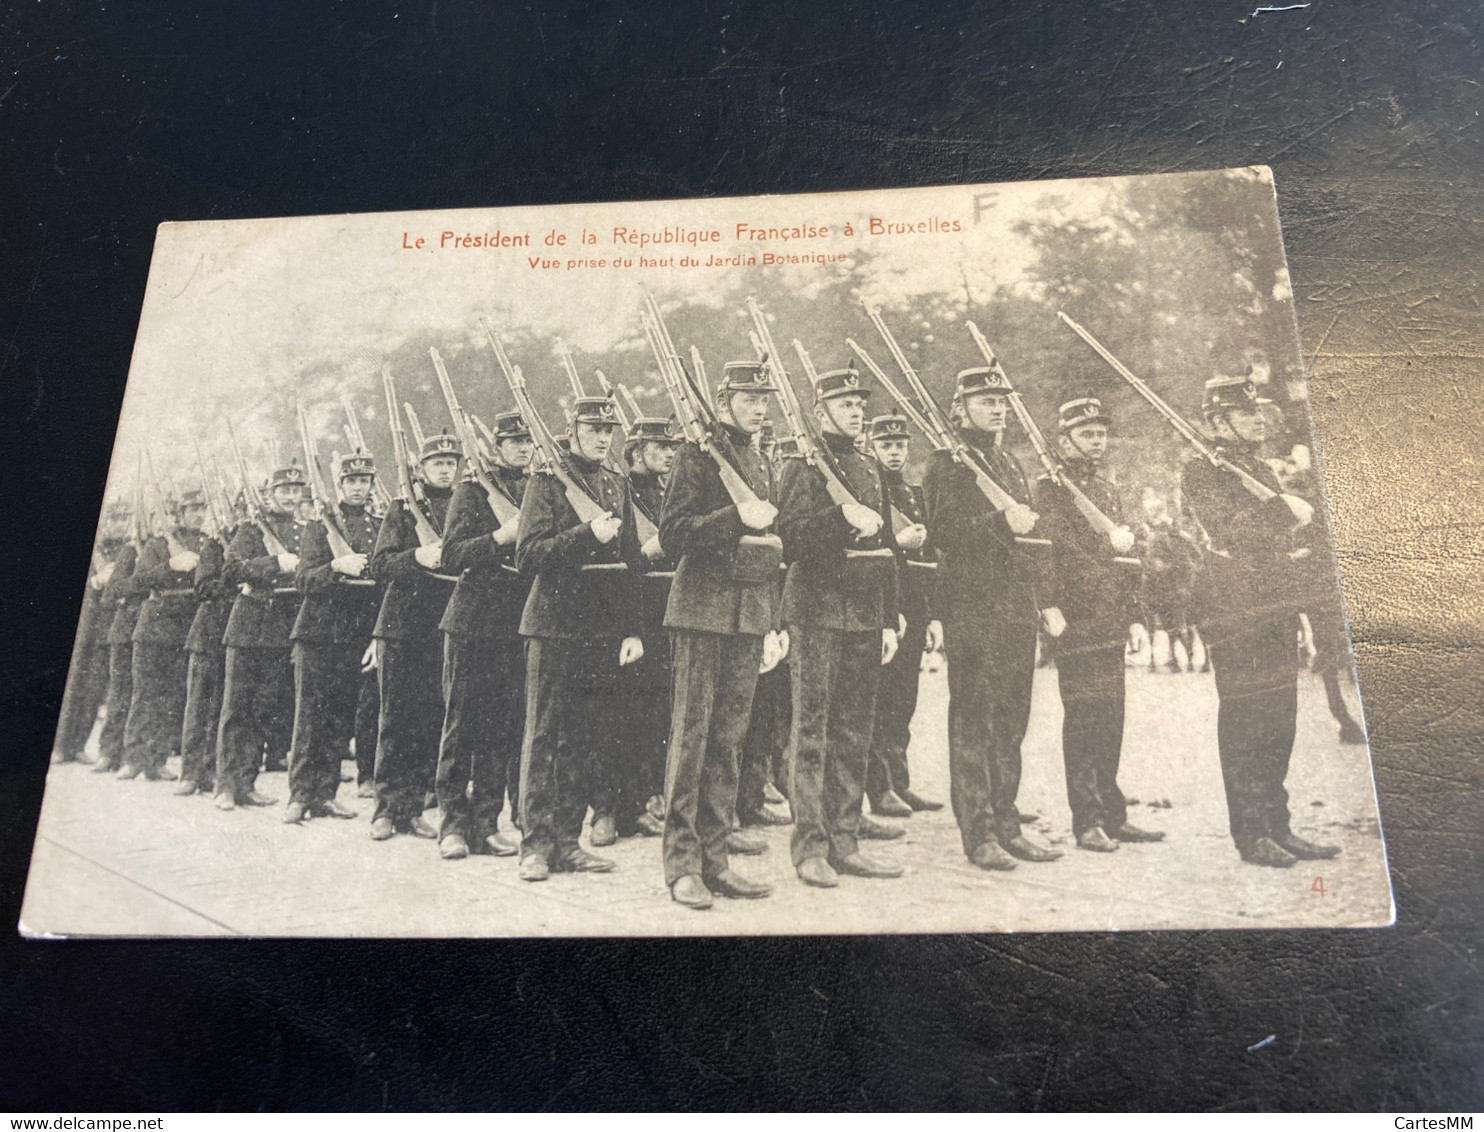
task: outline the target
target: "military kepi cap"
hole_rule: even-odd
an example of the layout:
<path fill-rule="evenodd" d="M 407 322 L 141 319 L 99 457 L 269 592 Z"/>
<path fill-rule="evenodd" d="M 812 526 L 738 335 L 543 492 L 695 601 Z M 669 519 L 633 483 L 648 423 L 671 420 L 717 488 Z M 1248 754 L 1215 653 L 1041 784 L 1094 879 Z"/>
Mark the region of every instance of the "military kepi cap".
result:
<path fill-rule="evenodd" d="M 1258 397 L 1257 386 L 1250 376 L 1223 376 L 1219 375 L 1205 381 L 1202 406 L 1204 414 L 1232 408 L 1250 408 L 1273 403 L 1268 399 Z"/>
<path fill-rule="evenodd" d="M 666 444 L 679 444 L 679 439 L 673 432 L 672 422 L 669 418 L 649 417 L 638 417 L 632 421 L 627 439 L 630 445 L 647 442 Z"/>
<path fill-rule="evenodd" d="M 736 392 L 777 392 L 777 387 L 770 382 L 768 366 L 762 361 L 735 361 L 724 364 L 722 378 L 717 388 L 719 393 Z"/>
<path fill-rule="evenodd" d="M 575 398 L 567 414 L 569 424 L 583 423 L 616 426 L 618 422 L 614 403 L 610 398 L 586 396 Z"/>
<path fill-rule="evenodd" d="M 532 434 L 530 429 L 521 413 L 517 411 L 509 411 L 496 414 L 494 425 L 494 434 L 497 441 L 521 439 L 530 439 Z"/>
<path fill-rule="evenodd" d="M 374 476 L 376 472 L 373 457 L 368 453 L 359 451 L 344 455 L 340 458 L 337 474 L 337 479 L 344 479 L 351 476 Z"/>
<path fill-rule="evenodd" d="M 306 482 L 304 470 L 296 464 L 274 469 L 269 478 L 269 489 L 285 486 L 305 486 Z"/>
<path fill-rule="evenodd" d="M 418 461 L 422 462 L 435 457 L 444 456 L 452 456 L 459 459 L 463 455 L 460 443 L 456 437 L 446 432 L 426 437 L 418 455 Z"/>
<path fill-rule="evenodd" d="M 1067 401 L 1060 406 L 1058 426 L 1061 432 L 1068 432 L 1080 426 L 1091 424 L 1101 424 L 1108 427 L 1112 426 L 1111 416 L 1105 411 L 1100 400 L 1093 397 L 1084 397 Z"/>
<path fill-rule="evenodd" d="M 207 506 L 207 500 L 205 492 L 201 489 L 189 488 L 182 491 L 180 505 L 181 509 Z"/>
<path fill-rule="evenodd" d="M 870 390 L 861 386 L 859 373 L 853 368 L 839 369 L 818 374 L 814 380 L 815 401 L 820 402 L 848 395 L 856 395 L 869 398 Z"/>
<path fill-rule="evenodd" d="M 954 398 L 960 400 L 980 394 L 1008 395 L 1014 391 L 1003 371 L 997 367 L 972 367 L 961 371 L 957 374 Z"/>
<path fill-rule="evenodd" d="M 869 437 L 871 441 L 884 440 L 909 439 L 908 422 L 906 417 L 898 414 L 888 413 L 873 418 L 870 423 Z"/>
<path fill-rule="evenodd" d="M 798 439 L 794 436 L 787 436 L 777 440 L 774 454 L 778 459 L 795 458 L 800 455 Z"/>

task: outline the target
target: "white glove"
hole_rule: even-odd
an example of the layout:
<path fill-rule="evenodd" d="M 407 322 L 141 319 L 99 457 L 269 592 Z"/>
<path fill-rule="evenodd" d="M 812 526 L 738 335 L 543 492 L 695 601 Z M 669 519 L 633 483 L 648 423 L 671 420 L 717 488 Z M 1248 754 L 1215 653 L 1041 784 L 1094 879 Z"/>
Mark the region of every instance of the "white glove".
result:
<path fill-rule="evenodd" d="M 330 564 L 333 570 L 348 577 L 358 577 L 365 572 L 369 556 L 362 553 L 352 553 L 334 558 Z"/>
<path fill-rule="evenodd" d="M 926 633 L 925 652 L 936 652 L 941 650 L 943 646 L 943 628 L 941 620 L 933 619 L 928 622 Z"/>
<path fill-rule="evenodd" d="M 600 544 L 606 544 L 610 542 L 617 536 L 622 524 L 621 519 L 606 513 L 604 515 L 591 521 L 590 526 L 594 536 Z"/>
<path fill-rule="evenodd" d="M 641 553 L 646 559 L 653 560 L 660 558 L 664 553 L 657 534 L 646 541 L 641 547 Z"/>
<path fill-rule="evenodd" d="M 895 630 L 887 628 L 882 630 L 882 657 L 881 662 L 883 666 L 889 664 L 897 652 L 899 644 L 898 636 Z"/>
<path fill-rule="evenodd" d="M 168 565 L 172 571 L 181 572 L 193 572 L 199 564 L 199 554 L 189 551 L 184 551 L 170 556 Z"/>
<path fill-rule="evenodd" d="M 879 531 L 882 525 L 882 517 L 875 511 L 858 503 L 845 503 L 840 508 L 845 519 L 857 533 L 858 537 L 865 538 L 871 537 Z"/>
<path fill-rule="evenodd" d="M 107 585 L 114 573 L 116 564 L 113 562 L 109 562 L 93 576 L 92 583 L 94 587 L 100 589 Z"/>
<path fill-rule="evenodd" d="M 1041 611 L 1042 623 L 1048 635 L 1054 639 L 1059 637 L 1065 632 L 1067 625 L 1063 614 L 1058 607 L 1051 607 Z"/>
<path fill-rule="evenodd" d="M 1136 538 L 1132 531 L 1125 525 L 1119 525 L 1109 533 L 1109 539 L 1114 552 L 1119 555 L 1125 555 L 1135 546 Z"/>
<path fill-rule="evenodd" d="M 361 671 L 364 673 L 372 671 L 377 668 L 379 659 L 377 655 L 377 644 L 374 639 L 368 645 L 361 658 Z"/>
<path fill-rule="evenodd" d="M 916 550 L 921 548 L 926 540 L 927 532 L 925 527 L 921 524 L 912 524 L 905 527 L 895 535 L 895 540 L 898 546 L 906 550 Z"/>
<path fill-rule="evenodd" d="M 440 568 L 442 561 L 442 541 L 415 548 L 414 556 L 417 563 L 424 568 L 431 571 Z"/>
<path fill-rule="evenodd" d="M 1151 643 L 1146 627 L 1141 623 L 1130 624 L 1128 635 L 1129 647 L 1134 654 L 1142 653 Z"/>
<path fill-rule="evenodd" d="M 762 645 L 762 653 L 759 674 L 764 674 L 775 668 L 782 658 L 782 648 L 779 641 L 779 632 L 770 630 L 764 635 Z"/>
<path fill-rule="evenodd" d="M 777 507 L 765 500 L 754 500 L 737 503 L 736 508 L 743 524 L 753 530 L 764 530 L 774 521 L 777 515 Z"/>
<path fill-rule="evenodd" d="M 1033 528 L 1038 518 L 1038 514 L 1023 504 L 1014 503 L 1007 507 L 1004 512 L 1007 522 L 1013 534 L 1020 536 L 1028 534 Z"/>
<path fill-rule="evenodd" d="M 791 639 L 787 629 L 782 629 L 778 631 L 778 638 L 781 650 L 779 660 L 779 664 L 788 657 L 791 646 Z"/>
<path fill-rule="evenodd" d="M 1285 493 L 1279 496 L 1285 502 L 1299 526 L 1305 526 L 1311 523 L 1314 515 L 1314 509 L 1309 503 L 1299 497 Z"/>
<path fill-rule="evenodd" d="M 496 544 L 503 545 L 509 545 L 517 540 L 519 532 L 519 515 L 492 532 L 491 537 Z"/>
<path fill-rule="evenodd" d="M 626 666 L 641 660 L 645 652 L 642 641 L 639 637 L 626 637 L 621 642 L 619 654 L 619 666 Z"/>
<path fill-rule="evenodd" d="M 277 560 L 280 572 L 287 574 L 295 571 L 299 563 L 299 555 L 287 552 L 277 556 Z"/>

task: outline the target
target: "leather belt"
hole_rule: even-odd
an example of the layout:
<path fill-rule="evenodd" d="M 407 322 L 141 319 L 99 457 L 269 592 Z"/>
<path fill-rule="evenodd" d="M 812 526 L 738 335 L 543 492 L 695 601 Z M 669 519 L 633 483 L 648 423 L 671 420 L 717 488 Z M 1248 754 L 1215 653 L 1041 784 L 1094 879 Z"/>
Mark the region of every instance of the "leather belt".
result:
<path fill-rule="evenodd" d="M 580 571 L 599 571 L 628 570 L 627 563 L 618 562 L 613 563 L 592 563 L 584 564 L 579 567 Z"/>
<path fill-rule="evenodd" d="M 893 553 L 889 548 L 882 548 L 871 550 L 845 549 L 845 556 L 847 559 L 870 558 L 892 557 Z"/>
<path fill-rule="evenodd" d="M 673 569 L 668 571 L 649 571 L 644 574 L 644 577 L 659 578 L 674 578 L 676 573 Z"/>
<path fill-rule="evenodd" d="M 921 569 L 936 570 L 939 564 L 935 561 L 922 561 L 907 559 L 907 565 Z"/>

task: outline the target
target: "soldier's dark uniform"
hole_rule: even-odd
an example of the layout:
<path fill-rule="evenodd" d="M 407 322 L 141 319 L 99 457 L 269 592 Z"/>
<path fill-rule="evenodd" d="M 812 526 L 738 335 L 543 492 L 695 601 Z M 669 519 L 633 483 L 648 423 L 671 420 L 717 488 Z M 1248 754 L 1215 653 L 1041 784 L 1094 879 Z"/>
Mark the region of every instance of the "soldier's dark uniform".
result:
<path fill-rule="evenodd" d="M 107 696 L 109 672 L 109 649 L 107 638 L 114 610 L 105 605 L 103 595 L 105 584 L 94 570 L 84 592 L 54 747 L 59 762 L 86 761 L 85 748 Z M 105 565 L 116 561 L 125 544 L 121 537 L 100 537 L 97 556 Z M 117 504 L 110 504 L 108 522 L 120 523 L 127 513 Z"/>
<path fill-rule="evenodd" d="M 824 475 L 806 460 L 787 460 L 782 473 L 777 524 L 788 568 L 780 620 L 789 631 L 793 702 L 789 798 L 795 820 L 790 851 L 796 868 L 808 859 L 823 858 L 834 866 L 855 855 L 876 707 L 884 629 L 898 630 L 896 560 L 890 548 L 889 503 L 874 460 L 860 454 L 851 437 L 827 431 L 823 436 L 848 487 L 859 501 L 882 517 L 884 526 L 874 535 L 861 541 L 827 492 Z M 816 401 L 860 391 L 854 370 L 821 373 L 816 383 Z"/>
<path fill-rule="evenodd" d="M 658 558 L 645 559 L 640 591 L 643 613 L 640 635 L 644 643 L 644 657 L 619 672 L 626 710 L 618 725 L 618 755 L 594 805 L 595 814 L 606 811 L 613 816 L 618 836 L 634 836 L 649 799 L 663 794 L 670 719 L 672 657 L 669 637 L 663 626 L 677 560 L 661 538 L 662 552 Z M 628 473 L 632 505 L 658 528 L 667 484 L 654 472 L 632 470 Z M 667 419 L 641 418 L 633 422 L 626 447 L 652 442 L 677 444 Z"/>
<path fill-rule="evenodd" d="M 1301 597 L 1301 609 L 1308 615 L 1315 652 L 1311 668 L 1322 678 L 1331 715 L 1339 729 L 1339 739 L 1343 744 L 1365 743 L 1365 730 L 1352 714 L 1341 690 L 1341 676 L 1354 683 L 1354 663 L 1344 609 L 1335 568 L 1329 525 L 1322 512 L 1318 492 L 1310 486 L 1301 496 L 1315 507 L 1315 519 L 1302 533 L 1301 543 L 1294 556 Z"/>
<path fill-rule="evenodd" d="M 571 451 L 568 466 L 587 484 L 601 506 L 622 521 L 618 534 L 606 544 L 598 543 L 590 524 L 579 521 L 558 478 L 545 472 L 533 476 L 524 494 L 516 556 L 517 568 L 533 582 L 519 628 L 526 641 L 526 721 L 521 757 L 520 792 L 523 870 L 537 857 L 559 870 L 584 859 L 578 843 L 590 785 L 602 777 L 597 767 L 613 757 L 615 722 L 623 716 L 618 665 L 621 640 L 640 636 L 642 623 L 641 573 L 644 569 L 625 478 Z M 596 397 L 574 401 L 574 422 L 613 423 L 613 403 Z"/>
<path fill-rule="evenodd" d="M 1185 465 L 1181 486 L 1187 505 L 1210 539 L 1195 595 L 1196 620 L 1211 657 L 1219 699 L 1217 736 L 1232 838 L 1243 858 L 1267 865 L 1291 866 L 1296 858 L 1334 856 L 1337 848 L 1312 845 L 1292 835 L 1285 782 L 1296 730 L 1299 610 L 1300 601 L 1290 552 L 1294 547 L 1295 516 L 1283 498 L 1257 499 L 1232 472 L 1197 458 Z M 1231 408 L 1262 405 L 1251 380 L 1218 377 L 1206 383 L 1205 406 L 1208 416 Z M 1275 474 L 1250 444 L 1228 443 L 1218 450 L 1226 460 L 1275 492 L 1283 490 Z"/>
<path fill-rule="evenodd" d="M 262 530 L 254 521 L 241 522 L 227 551 L 222 576 L 227 587 L 238 589 L 224 635 L 226 651 L 222 707 L 218 732 L 216 792 L 221 809 L 244 803 L 271 804 L 255 792 L 256 779 L 266 753 L 270 766 L 285 755 L 291 743 L 294 703 L 290 635 L 301 601 L 291 573 L 281 572 L 278 558 L 268 552 Z M 299 554 L 304 528 L 294 514 L 274 512 L 261 518 L 289 554 Z M 301 467 L 278 468 L 270 479 L 270 487 L 305 483 Z"/>
<path fill-rule="evenodd" d="M 439 625 L 458 577 L 442 568 L 430 570 L 418 563 L 415 556 L 419 543 L 411 507 L 424 505 L 416 500 L 398 500 L 382 522 L 370 568 L 372 576 L 386 588 L 374 630 L 377 647 L 380 706 L 375 776 L 376 801 L 373 823 L 387 818 L 397 831 L 407 831 L 421 815 L 425 796 L 434 786 L 445 706 L 442 686 L 443 640 Z M 436 531 L 443 532 L 453 489 L 424 484 L 425 515 Z M 441 455 L 463 456 L 456 440 L 447 434 L 426 438 L 419 462 Z"/>
<path fill-rule="evenodd" d="M 164 537 L 148 539 L 135 566 L 134 585 L 149 594 L 140 609 L 133 634 L 133 670 L 131 702 L 124 743 L 124 765 L 120 775 L 142 774 L 149 779 L 176 777 L 164 769 L 167 758 L 179 747 L 186 694 L 188 660 L 185 645 L 196 610 L 195 564 L 187 571 L 170 568 L 171 548 Z M 199 529 L 180 525 L 171 534 L 181 551 L 198 554 L 206 538 Z M 190 491 L 182 501 L 187 506 L 204 507 L 204 494 Z"/>
<path fill-rule="evenodd" d="M 187 658 L 186 692 L 180 740 L 181 772 L 176 794 L 211 793 L 215 781 L 217 741 L 225 678 L 226 649 L 223 641 L 233 604 L 233 594 L 224 581 L 225 546 L 215 538 L 206 538 L 201 545 L 199 562 L 192 581 L 197 603 L 185 644 Z M 222 533 L 228 544 L 235 535 L 235 530 Z"/>
<path fill-rule="evenodd" d="M 1002 846 L 1020 836 L 1020 816 L 1016 804 L 1021 775 L 1021 744 L 1028 725 L 1035 660 L 1038 619 L 1033 566 L 1016 542 L 1004 514 L 996 510 L 977 485 L 972 472 L 941 450 L 930 457 L 923 482 L 930 541 L 938 549 L 940 563 L 933 596 L 933 616 L 943 622 L 949 686 L 949 751 L 951 803 L 966 854 L 972 858 L 977 848 L 995 838 Z M 1000 447 L 994 434 L 963 426 L 959 432 L 966 444 L 979 452 L 1000 485 L 1015 501 L 1029 506 L 1030 488 L 1016 459 Z M 983 392 L 1002 393 L 1007 389 L 991 371 L 971 368 L 958 375 L 959 397 L 967 398 Z"/>
<path fill-rule="evenodd" d="M 911 739 L 911 723 L 917 707 L 922 656 L 925 647 L 930 596 L 937 566 L 930 544 L 908 551 L 892 541 L 898 567 L 900 611 L 907 624 L 896 655 L 881 671 L 871 757 L 867 771 L 866 792 L 876 812 L 886 812 L 881 805 L 888 793 L 911 809 L 940 809 L 941 803 L 927 803 L 913 795 L 907 754 Z M 924 524 L 926 515 L 921 488 L 906 481 L 903 473 L 882 466 L 878 468 L 893 508 L 912 524 Z M 888 414 L 871 421 L 870 440 L 908 439 L 907 418 Z M 895 816 L 906 816 L 896 809 Z"/>
<path fill-rule="evenodd" d="M 455 834 L 464 838 L 470 851 L 510 855 L 515 847 L 502 839 L 488 840 L 499 833 L 499 816 L 509 795 L 513 821 L 518 811 L 520 754 L 525 715 L 525 658 L 518 627 L 531 584 L 515 568 L 515 541 L 501 545 L 491 537 L 499 525 L 482 487 L 472 479 L 457 486 L 447 514 L 442 569 L 459 577 L 441 621 L 444 639 L 443 679 L 446 704 L 436 778 L 441 817 L 440 840 Z M 491 470 L 497 485 L 518 506 L 523 498 L 528 478 L 524 469 L 501 466 Z M 495 418 L 496 440 L 529 439 L 530 431 L 518 413 L 501 413 Z"/>
<path fill-rule="evenodd" d="M 139 591 L 132 580 L 139 554 L 139 547 L 131 542 L 121 550 L 115 562 L 114 571 L 102 594 L 102 613 L 108 620 L 109 628 L 105 639 L 109 650 L 109 676 L 105 703 L 106 715 L 99 739 L 100 756 L 93 769 L 95 773 L 118 770 L 123 761 L 127 720 L 132 694 L 133 629 L 148 591 Z"/>
<path fill-rule="evenodd" d="M 773 532 L 747 528 L 723 483 L 714 458 L 688 442 L 677 456 L 661 516 L 661 542 L 678 561 L 664 619 L 673 645 L 673 689 L 665 789 L 666 811 L 663 857 L 666 884 L 672 886 L 683 876 L 696 875 L 709 885 L 729 869 L 727 845 L 737 803 L 740 748 L 750 722 L 764 635 L 778 628 L 778 585 L 783 544 Z M 741 474 L 760 501 L 772 503 L 776 497 L 773 469 L 742 428 L 721 424 Z M 757 364 L 729 363 L 719 397 L 736 390 L 774 391 Z"/>
<path fill-rule="evenodd" d="M 372 718 L 366 701 L 377 702 L 376 673 L 362 671 L 362 658 L 370 643 L 381 602 L 380 588 L 368 572 L 354 578 L 332 568 L 333 554 L 324 522 L 315 522 L 306 527 L 294 582 L 304 598 L 290 635 L 295 685 L 294 721 L 289 773 L 289 804 L 303 807 L 312 817 L 324 813 L 345 817 L 350 811 L 331 806 L 339 789 L 341 764 L 354 737 L 358 752 L 365 743 L 375 744 L 374 730 L 358 731 L 357 721 Z M 335 502 L 337 526 L 355 554 L 372 555 L 381 523 L 367 506 Z M 370 455 L 359 452 L 341 457 L 336 479 L 376 474 Z"/>
<path fill-rule="evenodd" d="M 1141 621 L 1138 565 L 1118 562 L 1107 535 L 1094 529 L 1078 510 L 1070 492 L 1045 475 L 1036 482 L 1035 510 L 1039 513 L 1038 533 L 1052 541 L 1051 551 L 1044 557 L 1038 594 L 1043 609 L 1059 609 L 1067 625 L 1061 636 L 1051 640 L 1063 710 L 1062 743 L 1066 782 L 1074 833 L 1080 838 L 1096 827 L 1114 839 L 1126 828 L 1127 808 L 1117 781 L 1124 727 L 1125 688 L 1124 655 L 1130 625 Z M 1124 517 L 1118 492 L 1089 459 L 1065 458 L 1062 472 L 1104 516 L 1121 525 Z M 1081 398 L 1061 406 L 1060 427 L 1063 434 L 1078 426 L 1110 423 L 1097 399 Z"/>

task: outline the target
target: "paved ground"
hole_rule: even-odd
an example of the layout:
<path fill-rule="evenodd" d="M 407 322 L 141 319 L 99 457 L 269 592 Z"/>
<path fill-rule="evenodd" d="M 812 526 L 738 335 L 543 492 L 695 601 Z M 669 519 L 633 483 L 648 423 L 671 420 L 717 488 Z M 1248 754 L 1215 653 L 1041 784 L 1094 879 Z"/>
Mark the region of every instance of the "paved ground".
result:
<path fill-rule="evenodd" d="M 168 783 L 119 782 L 76 764 L 51 767 L 22 915 L 23 931 L 35 935 L 463 936 L 781 934 L 1379 925 L 1391 920 L 1391 899 L 1365 747 L 1339 745 L 1317 677 L 1301 677 L 1299 734 L 1288 782 L 1297 832 L 1343 845 L 1341 858 L 1282 871 L 1241 864 L 1229 840 L 1214 738 L 1216 698 L 1210 675 L 1131 672 L 1122 780 L 1135 822 L 1169 832 L 1163 844 L 1127 845 L 1107 856 L 1073 847 L 1059 749 L 1060 710 L 1053 669 L 1039 671 L 1021 795 L 1022 808 L 1040 815 L 1033 835 L 1068 852 L 1063 860 L 994 875 L 975 870 L 964 858 L 950 812 L 914 815 L 901 842 L 866 844 L 869 851 L 906 866 L 906 877 L 889 882 L 845 878 L 835 891 L 806 889 L 789 868 L 787 828 L 767 830 L 768 853 L 737 861 L 740 871 L 776 886 L 767 901 L 718 903 L 702 914 L 673 905 L 663 884 L 657 841 L 635 838 L 606 851 L 620 866 L 608 875 L 561 875 L 536 886 L 518 880 L 515 860 L 484 857 L 443 863 L 432 842 L 403 837 L 377 844 L 368 839 L 368 805 L 343 786 L 340 799 L 363 811 L 357 822 L 319 819 L 294 828 L 280 824 L 281 808 L 220 813 L 203 797 L 175 798 Z M 915 787 L 926 796 L 947 800 L 946 674 L 925 674 L 911 760 Z M 261 777 L 260 790 L 284 798 L 284 774 Z"/>

